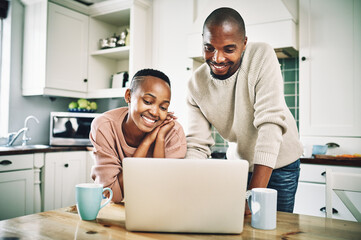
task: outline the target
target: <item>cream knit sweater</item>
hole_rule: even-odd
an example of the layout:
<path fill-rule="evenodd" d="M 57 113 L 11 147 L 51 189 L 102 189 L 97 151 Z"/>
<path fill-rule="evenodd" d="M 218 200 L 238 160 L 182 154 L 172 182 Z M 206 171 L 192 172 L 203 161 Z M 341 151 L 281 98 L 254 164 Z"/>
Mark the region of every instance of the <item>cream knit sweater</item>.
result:
<path fill-rule="evenodd" d="M 214 143 L 211 134 L 211 124 L 215 127 L 221 136 L 231 144 L 227 152 L 227 159 L 241 158 L 250 161 L 250 171 L 253 171 L 253 165 L 258 164 L 268 166 L 272 168 L 279 168 L 287 165 L 298 159 L 302 154 L 303 148 L 299 138 L 296 123 L 284 100 L 283 81 L 278 60 L 272 47 L 264 43 L 248 43 L 244 52 L 241 65 L 238 71 L 227 79 L 223 80 L 214 79 L 210 74 L 210 69 L 206 63 L 196 70 L 188 84 L 189 93 L 187 98 L 189 127 L 187 137 L 187 158 L 208 158 L 211 152 L 210 148 Z"/>

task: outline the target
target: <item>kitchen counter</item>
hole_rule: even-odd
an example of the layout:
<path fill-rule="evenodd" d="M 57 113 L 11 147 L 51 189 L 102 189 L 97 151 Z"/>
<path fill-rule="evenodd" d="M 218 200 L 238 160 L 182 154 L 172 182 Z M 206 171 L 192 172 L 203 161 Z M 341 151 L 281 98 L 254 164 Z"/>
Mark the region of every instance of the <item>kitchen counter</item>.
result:
<path fill-rule="evenodd" d="M 36 153 L 52 152 L 69 151 L 91 151 L 93 147 L 79 146 L 56 146 L 36 145 L 29 145 L 29 147 L 25 146 L 26 147 L 17 146 L 13 148 L 14 147 L 0 147 L 0 156 L 5 155 L 27 154 Z M 32 146 L 37 146 L 35 147 Z"/>
<path fill-rule="evenodd" d="M 43 147 L 37 148 L 27 147 L 23 148 L 20 146 L 16 146 L 16 148 L 8 148 L 0 147 L 0 156 L 5 155 L 27 154 L 36 153 L 50 152 L 71 151 L 91 151 L 93 147 L 79 146 L 52 146 L 38 145 Z M 342 166 L 346 166 L 361 167 L 361 158 L 348 158 L 336 157 L 325 155 L 321 156 L 323 157 L 301 158 L 301 163 L 316 164 L 335 165 Z M 35 145 L 29 145 L 32 146 L 37 146 Z"/>
<path fill-rule="evenodd" d="M 332 165 L 339 166 L 346 166 L 357 167 L 361 167 L 361 157 L 353 158 L 337 157 L 329 155 L 316 155 L 316 157 L 308 158 L 302 158 L 300 159 L 301 163 L 314 164 Z"/>
<path fill-rule="evenodd" d="M 361 223 L 332 219 L 280 212 L 277 213 L 277 229 L 273 230 L 260 230 L 252 228 L 250 224 L 251 220 L 251 216 L 245 217 L 243 234 L 239 235 L 207 234 L 189 234 L 130 232 L 125 229 L 125 210 L 123 205 L 110 203 L 100 211 L 97 219 L 93 221 L 81 221 L 77 213 L 75 206 L 6 220 L 0 222 L 0 238 L 3 239 L 102 239 L 131 239 L 135 240 L 140 239 L 144 240 L 165 239 L 214 239 L 212 240 L 223 239 L 282 239 L 359 239 L 361 235 Z"/>

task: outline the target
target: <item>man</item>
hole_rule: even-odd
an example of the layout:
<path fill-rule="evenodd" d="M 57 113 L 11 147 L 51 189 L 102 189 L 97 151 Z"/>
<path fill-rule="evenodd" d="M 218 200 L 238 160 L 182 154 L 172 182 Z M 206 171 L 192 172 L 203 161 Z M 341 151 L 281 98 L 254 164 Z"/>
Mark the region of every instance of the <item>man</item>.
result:
<path fill-rule="evenodd" d="M 214 143 L 211 134 L 211 126 L 213 125 L 224 139 L 228 141 L 230 146 L 227 152 L 227 159 L 244 159 L 249 161 L 250 165 L 249 182 L 248 189 L 259 187 L 275 188 L 278 192 L 278 204 L 277 209 L 280 211 L 293 212 L 294 198 L 297 187 L 299 172 L 299 158 L 302 154 L 303 149 L 299 139 L 296 123 L 284 100 L 283 81 L 278 60 L 274 51 L 267 43 L 247 43 L 244 21 L 238 12 L 230 8 L 219 8 L 212 12 L 205 21 L 203 28 L 203 43 L 205 64 L 195 71 L 188 85 L 189 93 L 187 100 L 189 112 L 189 130 L 187 136 L 187 158 L 208 158 L 211 153 L 210 148 Z M 248 208 L 245 214 L 249 214 Z"/>

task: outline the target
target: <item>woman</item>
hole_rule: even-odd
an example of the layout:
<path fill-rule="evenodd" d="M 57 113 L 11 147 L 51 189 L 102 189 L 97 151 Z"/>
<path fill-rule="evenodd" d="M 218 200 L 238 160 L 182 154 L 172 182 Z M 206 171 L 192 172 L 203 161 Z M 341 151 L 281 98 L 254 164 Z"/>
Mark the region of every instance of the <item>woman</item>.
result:
<path fill-rule="evenodd" d="M 176 117 L 171 113 L 168 112 L 171 96 L 170 82 L 168 77 L 163 73 L 157 70 L 149 69 L 144 69 L 137 72 L 134 76 L 131 83 L 130 88 L 126 90 L 125 97 L 128 107 L 123 107 L 111 110 L 94 119 L 92 123 L 90 137 L 94 147 L 95 163 L 92 169 L 92 177 L 94 181 L 112 189 L 114 202 L 121 202 L 123 197 L 122 159 L 126 157 L 145 157 L 168 158 L 184 158 L 186 153 L 186 139 L 183 129 L 179 123 L 175 121 Z"/>

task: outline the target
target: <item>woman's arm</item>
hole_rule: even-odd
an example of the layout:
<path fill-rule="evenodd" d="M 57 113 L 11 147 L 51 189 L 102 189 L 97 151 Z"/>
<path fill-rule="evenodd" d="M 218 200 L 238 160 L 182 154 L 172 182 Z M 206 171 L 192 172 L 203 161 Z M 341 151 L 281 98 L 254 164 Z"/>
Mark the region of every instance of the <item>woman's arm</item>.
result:
<path fill-rule="evenodd" d="M 160 127 L 160 129 L 157 136 L 154 149 L 153 156 L 155 158 L 165 158 L 165 137 L 168 133 L 174 126 L 175 124 L 173 120 L 173 119 L 164 122 Z"/>
<path fill-rule="evenodd" d="M 158 134 L 160 127 L 159 125 L 157 128 L 153 129 L 153 131 L 147 134 L 136 150 L 133 156 L 134 157 L 146 157 L 147 153 L 148 152 L 150 147 L 155 140 Z"/>

